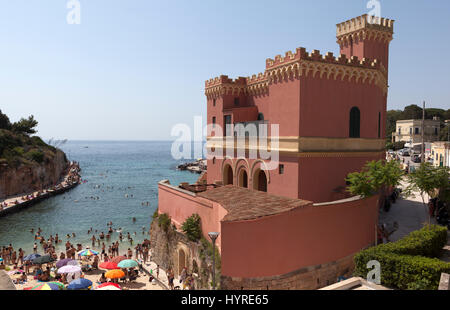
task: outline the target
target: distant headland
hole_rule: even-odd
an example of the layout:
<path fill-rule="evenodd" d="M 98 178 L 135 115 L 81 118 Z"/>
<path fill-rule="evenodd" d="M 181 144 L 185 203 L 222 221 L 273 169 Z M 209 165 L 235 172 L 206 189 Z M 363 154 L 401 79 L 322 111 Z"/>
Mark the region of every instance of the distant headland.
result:
<path fill-rule="evenodd" d="M 56 187 L 60 187 L 64 184 L 65 185 L 78 183 L 79 175 L 78 176 L 79 167 L 77 163 L 70 163 L 67 158 L 66 154 L 61 150 L 44 142 L 41 138 L 35 135 L 38 122 L 31 116 L 12 123 L 7 116 L 0 111 L 0 201 L 4 201 L 1 208 L 5 208 L 5 201 L 13 199 L 26 197 L 28 200 L 48 191 L 54 191 Z M 67 182 L 69 177 L 71 182 Z"/>

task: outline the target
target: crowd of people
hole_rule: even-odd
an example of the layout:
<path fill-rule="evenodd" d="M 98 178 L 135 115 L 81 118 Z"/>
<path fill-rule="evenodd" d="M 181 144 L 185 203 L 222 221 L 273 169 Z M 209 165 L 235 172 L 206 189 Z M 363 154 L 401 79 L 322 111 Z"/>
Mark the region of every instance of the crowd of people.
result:
<path fill-rule="evenodd" d="M 105 262 L 108 262 L 119 256 L 124 256 L 128 259 L 133 259 L 140 263 L 139 269 L 124 269 L 125 279 L 132 281 L 139 277 L 139 270 L 142 272 L 142 264 L 151 263 L 151 258 L 150 241 L 146 238 L 140 243 L 133 246 L 125 246 L 124 250 L 120 251 L 119 247 L 121 250 L 126 237 L 130 245 L 132 245 L 132 237 L 128 231 L 125 236 L 121 229 L 114 229 L 112 221 L 107 224 L 107 235 L 101 232 L 98 238 L 93 233 L 99 231 L 91 228 L 87 231 L 87 235 L 92 235 L 91 239 L 93 248 L 98 249 L 99 254 L 88 258 L 80 256 L 80 252 L 90 247 L 79 243 L 70 243 L 71 239 L 76 238 L 76 233 L 67 234 L 65 244 L 59 234 L 51 235 L 46 239 L 43 235 L 43 231 L 40 227 L 36 229 L 31 228 L 30 231 L 34 236 L 33 253 L 36 254 L 39 252 L 48 255 L 52 258 L 52 263 L 48 264 L 46 268 L 42 268 L 41 265 L 33 265 L 32 260 L 23 260 L 26 255 L 25 251 L 20 247 L 17 251 L 11 244 L 2 247 L 0 254 L 0 269 L 5 269 L 6 266 L 11 266 L 12 269 L 20 271 L 20 277 L 15 279 L 16 285 L 27 282 L 27 276 L 31 276 L 35 279 L 44 282 L 56 280 L 66 284 L 72 279 L 67 279 L 66 275 L 57 273 L 53 263 L 59 260 L 68 259 L 77 260 L 80 262 L 85 262 L 83 270 L 88 271 L 99 270 L 100 259 Z M 172 269 L 167 270 L 167 276 L 168 284 L 170 289 L 194 289 L 194 279 L 185 267 L 180 276 L 179 285 L 174 285 L 175 277 Z M 160 268 L 158 264 L 154 272 L 149 277 L 149 282 L 159 280 Z M 107 283 L 104 272 L 98 280 L 98 283 Z M 110 235 L 109 241 L 114 233 L 117 240 L 108 243 L 106 236 Z M 57 248 L 65 248 L 65 251 L 58 251 Z M 117 280 L 111 281 L 117 283 Z"/>

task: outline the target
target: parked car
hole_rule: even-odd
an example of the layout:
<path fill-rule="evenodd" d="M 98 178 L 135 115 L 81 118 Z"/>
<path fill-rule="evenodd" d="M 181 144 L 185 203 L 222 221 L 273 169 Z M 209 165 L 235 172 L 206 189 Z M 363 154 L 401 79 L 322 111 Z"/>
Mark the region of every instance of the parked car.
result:
<path fill-rule="evenodd" d="M 420 154 L 416 154 L 411 157 L 413 158 L 411 158 L 414 163 L 421 163 L 421 158 Z"/>
<path fill-rule="evenodd" d="M 400 150 L 399 151 L 399 155 L 404 156 L 410 156 L 410 151 L 407 149 L 402 149 Z"/>

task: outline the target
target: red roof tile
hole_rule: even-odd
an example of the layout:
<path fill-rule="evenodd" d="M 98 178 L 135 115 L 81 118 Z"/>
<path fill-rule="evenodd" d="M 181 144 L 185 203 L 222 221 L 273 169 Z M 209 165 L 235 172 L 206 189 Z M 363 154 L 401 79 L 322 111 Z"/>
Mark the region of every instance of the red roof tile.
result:
<path fill-rule="evenodd" d="M 278 196 L 258 191 L 231 185 L 227 185 L 196 194 L 199 196 L 216 202 L 223 206 L 229 212 L 223 219 L 223 221 L 233 221 L 254 219 L 286 212 L 312 204 L 312 202 L 303 200 Z"/>

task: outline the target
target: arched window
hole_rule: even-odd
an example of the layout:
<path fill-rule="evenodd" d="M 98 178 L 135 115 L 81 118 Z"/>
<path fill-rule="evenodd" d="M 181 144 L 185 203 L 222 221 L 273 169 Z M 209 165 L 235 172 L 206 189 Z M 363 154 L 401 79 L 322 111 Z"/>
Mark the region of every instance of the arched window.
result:
<path fill-rule="evenodd" d="M 225 185 L 229 185 L 229 184 L 233 185 L 233 171 L 230 165 L 228 164 L 227 163 L 224 167 L 223 176 L 223 184 Z"/>
<path fill-rule="evenodd" d="M 239 172 L 238 186 L 239 185 L 241 187 L 248 188 L 248 175 L 246 170 L 245 169 L 241 169 Z"/>
<path fill-rule="evenodd" d="M 352 138 L 359 138 L 360 136 L 360 111 L 357 107 L 353 107 L 350 111 L 349 131 L 349 137 Z"/>
<path fill-rule="evenodd" d="M 254 172 L 253 181 L 253 189 L 264 192 L 267 192 L 267 179 L 266 175 L 264 171 L 260 169 L 258 169 Z"/>
<path fill-rule="evenodd" d="M 258 119 L 256 120 L 260 121 L 263 121 L 264 120 L 264 116 L 263 113 L 259 113 L 258 115 Z"/>

